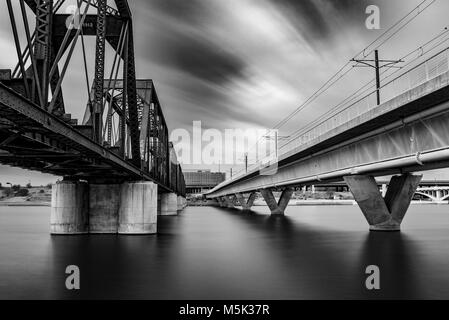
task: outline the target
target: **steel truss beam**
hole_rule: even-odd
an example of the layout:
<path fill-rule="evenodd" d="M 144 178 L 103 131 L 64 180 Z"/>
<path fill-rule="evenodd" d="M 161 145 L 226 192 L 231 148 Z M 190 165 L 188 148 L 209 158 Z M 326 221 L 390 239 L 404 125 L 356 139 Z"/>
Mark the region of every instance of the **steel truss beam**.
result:
<path fill-rule="evenodd" d="M 53 0 L 37 0 L 36 13 L 36 30 L 34 54 L 37 66 L 37 70 L 40 83 L 40 87 L 42 91 L 42 96 L 44 101 L 48 101 L 49 79 L 48 80 L 49 64 L 52 54 L 51 50 L 52 28 L 53 6 Z"/>
<path fill-rule="evenodd" d="M 169 151 L 168 130 L 152 81 L 137 81 L 132 20 L 127 0 L 114 0 L 116 9 L 108 5 L 107 0 L 79 0 L 77 4 L 88 3 L 97 9 L 97 15 L 87 14 L 89 6 L 85 6 L 81 22 L 81 29 L 67 30 L 66 23 L 69 14 L 55 14 L 66 0 L 20 0 L 23 15 L 25 2 L 36 15 L 36 28 L 33 34 L 26 30 L 27 46 L 23 52 L 18 45 L 19 64 L 11 79 L 0 84 L 0 148 L 9 152 L 0 152 L 0 162 L 46 172 L 55 173 L 58 169 L 62 173 L 80 177 L 93 174 L 92 167 L 100 177 L 108 167 L 115 174 L 130 178 L 151 180 L 159 184 L 163 190 L 170 191 L 169 185 L 182 191 L 184 181 L 180 165 L 171 168 Z M 95 68 L 87 112 L 88 121 L 79 126 L 65 111 L 61 85 L 79 35 L 96 37 Z M 123 80 L 115 81 L 114 86 L 105 83 L 106 40 L 115 51 L 114 66 L 110 78 L 117 80 L 118 71 L 123 68 Z M 59 73 L 57 62 L 69 50 L 64 66 Z M 109 103 L 108 115 L 104 121 L 105 106 Z M 149 88 L 140 88 L 143 82 L 152 84 Z M 77 173 L 70 169 L 71 164 L 82 171 Z M 31 65 L 26 71 L 24 67 L 31 57 Z M 86 66 L 86 83 L 90 82 Z M 28 101 L 21 96 L 27 91 Z M 116 92 L 115 85 L 122 88 Z M 48 101 L 52 91 L 52 102 Z M 36 102 L 42 107 L 38 111 Z M 28 21 L 23 16 L 24 24 Z"/>
<path fill-rule="evenodd" d="M 114 153 L 106 149 L 102 146 L 96 143 L 60 119 L 56 116 L 49 113 L 6 86 L 0 83 L 0 117 L 15 123 L 29 123 L 29 127 L 35 127 L 38 132 L 42 132 L 48 137 L 66 145 L 70 148 L 71 152 L 77 152 L 88 158 L 96 159 L 112 168 L 121 174 L 126 176 L 130 179 L 142 179 L 154 182 L 160 186 L 163 191 L 174 192 L 166 185 L 154 179 L 146 172 L 124 160 Z M 41 168 L 34 168 L 42 172 Z"/>

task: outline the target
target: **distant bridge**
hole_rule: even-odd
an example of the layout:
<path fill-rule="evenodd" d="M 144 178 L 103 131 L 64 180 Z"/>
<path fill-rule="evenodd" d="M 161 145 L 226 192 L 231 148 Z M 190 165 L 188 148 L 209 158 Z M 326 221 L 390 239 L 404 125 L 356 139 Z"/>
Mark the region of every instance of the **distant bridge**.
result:
<path fill-rule="evenodd" d="M 11 0 L 6 0 L 18 58 L 17 66 L 9 70 L 0 70 L 0 163 L 65 177 L 53 187 L 51 233 L 156 233 L 157 215 L 172 215 L 185 206 L 185 187 L 184 176 L 168 137 L 168 129 L 153 81 L 136 79 L 136 66 L 134 54 L 133 23 L 131 11 L 126 0 L 114 0 L 115 7 L 108 6 L 107 0 L 80 0 L 80 16 L 72 16 L 58 13 L 65 0 L 19 0 L 20 9 L 14 9 Z M 80 124 L 66 109 L 62 86 L 70 62 L 77 43 L 82 45 L 87 83 L 79 82 L 87 89 L 89 98 L 85 106 L 85 115 Z M 89 79 L 84 39 L 88 35 L 96 38 L 95 55 L 94 79 Z M 32 34 L 27 15 L 30 11 L 36 16 L 36 26 Z M 105 71 L 105 59 L 108 51 L 113 59 L 112 71 Z M 17 20 L 18 16 L 25 27 L 20 34 Z M 67 21 L 72 23 L 71 28 L 67 28 Z M 93 10 L 98 14 L 87 14 Z"/>
<path fill-rule="evenodd" d="M 445 49 L 387 84 L 382 89 L 386 98 L 379 106 L 375 104 L 376 90 L 372 93 L 308 130 L 281 151 L 281 156 L 275 162 L 265 166 L 258 164 L 249 168 L 247 172 L 240 174 L 222 183 L 206 194 L 207 198 L 217 199 L 221 202 L 231 202 L 235 194 L 246 210 L 253 204 L 254 192 L 260 192 L 273 214 L 283 214 L 292 194 L 292 188 L 313 185 L 344 181 L 349 187 L 366 218 L 372 230 L 399 230 L 402 220 L 422 177 L 411 174 L 414 172 L 449 167 L 449 70 L 448 49 Z M 394 175 L 383 198 L 374 177 Z M 274 198 L 272 190 L 283 191 L 279 201 Z M 426 195 L 428 191 L 419 191 Z"/>
<path fill-rule="evenodd" d="M 431 200 L 431 201 L 438 202 L 449 202 L 449 186 L 443 187 L 433 186 L 435 187 L 421 187 L 416 189 L 415 195 L 420 195 Z"/>

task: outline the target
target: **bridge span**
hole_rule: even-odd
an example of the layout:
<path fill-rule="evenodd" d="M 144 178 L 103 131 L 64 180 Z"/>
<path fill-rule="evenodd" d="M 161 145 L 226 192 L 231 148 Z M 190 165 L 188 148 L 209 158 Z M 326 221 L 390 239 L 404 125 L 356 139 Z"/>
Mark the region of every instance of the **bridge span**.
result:
<path fill-rule="evenodd" d="M 284 146 L 277 160 L 266 164 L 257 164 L 245 172 L 224 182 L 205 194 L 207 198 L 216 199 L 223 205 L 228 206 L 238 201 L 245 210 L 251 209 L 256 192 L 260 192 L 273 214 L 283 214 L 295 188 L 310 185 L 345 181 L 366 218 L 372 230 L 390 231 L 399 229 L 403 218 L 422 177 L 412 173 L 433 169 L 449 167 L 449 77 L 448 48 L 430 58 L 382 87 L 387 97 L 380 105 L 370 104 L 376 92 L 372 93 L 308 130 L 295 140 Z M 383 198 L 374 177 L 393 175 Z M 278 202 L 273 195 L 273 191 L 283 191 Z"/>
<path fill-rule="evenodd" d="M 92 0 L 78 1 L 80 15 L 59 14 L 65 0 L 21 0 L 13 5 L 12 0 L 6 0 L 18 61 L 14 69 L 0 70 L 0 164 L 38 171 L 64 177 L 64 179 L 53 186 L 51 217 L 51 232 L 55 234 L 110 233 L 137 234 L 157 233 L 157 215 L 174 215 L 186 205 L 184 176 L 168 137 L 168 129 L 153 81 L 145 79 L 136 79 L 136 66 L 134 54 L 133 23 L 131 11 L 126 0 L 114 0 L 114 7 L 109 6 L 107 0 Z M 84 119 L 72 119 L 63 96 L 63 82 L 77 43 L 82 45 L 86 83 L 81 86 L 87 88 Z M 95 54 L 87 55 L 84 40 L 86 36 L 95 37 Z M 95 58 L 94 79 L 89 79 L 87 56 Z M 35 15 L 36 24 L 33 34 L 27 17 L 31 11 Z M 107 53 L 113 60 L 111 71 L 104 70 Z M 18 28 L 17 17 L 21 17 L 24 28 Z"/>

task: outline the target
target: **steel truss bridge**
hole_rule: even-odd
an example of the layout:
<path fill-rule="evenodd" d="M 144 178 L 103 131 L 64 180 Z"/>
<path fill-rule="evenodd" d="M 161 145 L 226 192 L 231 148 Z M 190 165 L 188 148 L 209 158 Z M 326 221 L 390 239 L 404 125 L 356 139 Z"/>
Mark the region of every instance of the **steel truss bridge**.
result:
<path fill-rule="evenodd" d="M 158 185 L 159 192 L 171 192 L 185 196 L 184 176 L 170 142 L 165 118 L 152 80 L 136 79 L 136 64 L 134 52 L 133 19 L 127 0 L 77 0 L 79 14 L 73 15 L 59 13 L 66 0 L 18 0 L 20 7 L 14 6 L 10 0 L 6 0 L 19 63 L 10 70 L 0 70 L 0 163 L 6 165 L 62 176 L 69 180 L 82 180 L 109 183 L 119 183 L 134 180 L 152 181 Z M 62 85 L 75 49 L 82 44 L 84 60 L 86 57 L 84 37 L 95 37 L 95 66 L 93 79 L 89 79 L 87 67 L 85 62 L 86 84 L 89 98 L 85 103 L 84 119 L 73 119 L 66 106 Z M 112 70 L 105 70 L 106 54 L 110 54 L 113 59 Z M 29 17 L 30 9 L 35 15 L 35 23 L 31 24 Z"/>

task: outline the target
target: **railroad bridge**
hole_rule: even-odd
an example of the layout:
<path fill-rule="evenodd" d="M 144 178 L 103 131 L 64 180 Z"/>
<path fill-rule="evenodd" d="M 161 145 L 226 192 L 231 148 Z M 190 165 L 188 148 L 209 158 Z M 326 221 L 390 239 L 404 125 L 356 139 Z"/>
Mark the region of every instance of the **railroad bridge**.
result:
<path fill-rule="evenodd" d="M 153 81 L 148 79 L 136 79 L 136 63 L 134 54 L 133 23 L 131 11 L 126 0 L 109 1 L 105 0 L 92 0 L 78 1 L 78 13 L 73 15 L 59 13 L 65 0 L 20 0 L 16 3 L 6 0 L 19 63 L 10 69 L 0 71 L 0 164 L 62 176 L 63 180 L 53 185 L 51 217 L 51 234 L 113 233 L 134 234 L 149 234 L 157 232 L 157 215 L 174 215 L 186 205 L 184 176 L 169 138 L 168 129 Z M 83 119 L 74 119 L 67 108 L 62 85 L 74 52 L 82 48 L 86 79 L 80 80 L 86 88 L 88 100 L 80 103 L 85 109 Z M 85 37 L 95 37 L 95 70 L 88 69 Z M 105 63 L 107 53 L 113 61 L 111 70 L 106 70 Z M 34 12 L 35 22 L 33 31 L 28 16 L 29 11 Z M 93 73 L 93 80 L 89 75 L 89 71 Z"/>

